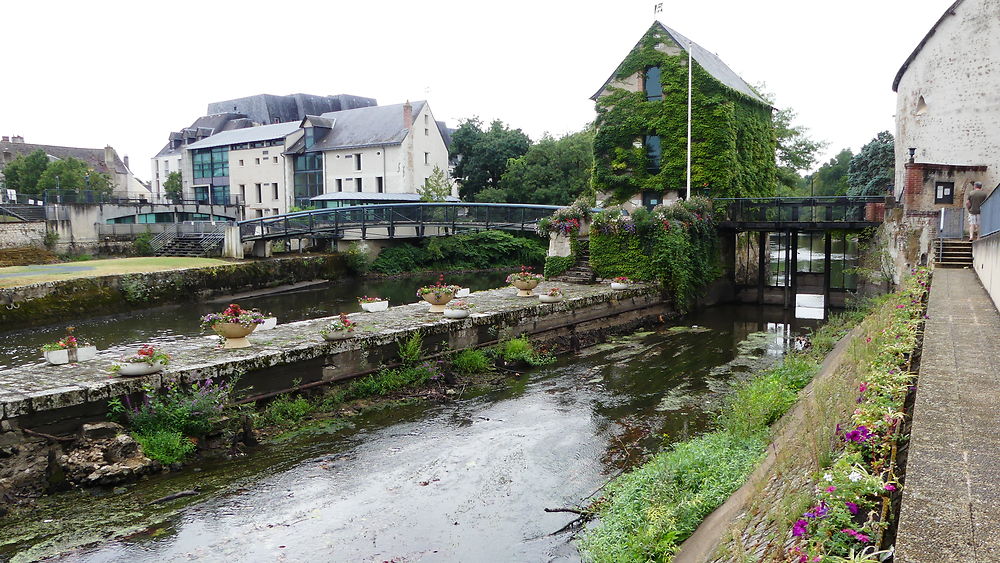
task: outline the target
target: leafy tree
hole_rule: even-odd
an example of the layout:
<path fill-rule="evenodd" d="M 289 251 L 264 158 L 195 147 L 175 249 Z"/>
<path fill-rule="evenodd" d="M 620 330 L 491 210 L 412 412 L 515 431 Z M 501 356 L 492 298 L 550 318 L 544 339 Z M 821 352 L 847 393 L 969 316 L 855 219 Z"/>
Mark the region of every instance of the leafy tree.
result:
<path fill-rule="evenodd" d="M 38 190 L 56 189 L 81 191 L 86 190 L 104 193 L 110 193 L 112 189 L 110 180 L 106 174 L 96 172 L 83 161 L 71 157 L 61 160 L 57 160 L 50 163 L 40 177 L 37 184 Z"/>
<path fill-rule="evenodd" d="M 569 205 L 584 191 L 590 188 L 591 175 L 594 160 L 593 153 L 594 129 L 589 127 L 583 131 L 572 133 L 558 139 L 547 135 L 530 147 L 523 156 L 510 160 L 506 171 L 501 178 L 499 186 L 508 202 L 553 205 Z"/>
<path fill-rule="evenodd" d="M 493 121 L 488 130 L 482 129 L 482 124 L 478 118 L 471 118 L 462 122 L 452 137 L 450 156 L 459 158 L 454 173 L 459 183 L 461 197 L 470 201 L 480 190 L 498 187 L 501 177 L 506 170 L 509 159 L 520 157 L 528 151 L 531 141 L 520 129 L 511 129 L 499 120 Z"/>
<path fill-rule="evenodd" d="M 507 203 L 507 193 L 505 190 L 498 188 L 486 188 L 475 194 L 474 198 L 475 202 L 484 203 Z"/>
<path fill-rule="evenodd" d="M 885 193 L 894 180 L 894 137 L 889 131 L 882 131 L 871 141 L 862 147 L 858 154 L 850 160 L 847 177 L 849 187 L 847 194 L 853 196 L 868 196 L 881 195 Z"/>
<path fill-rule="evenodd" d="M 815 173 L 806 177 L 807 192 L 820 196 L 837 196 L 846 195 L 848 191 L 847 172 L 853 155 L 850 149 L 844 149 L 829 161 L 821 166 Z"/>
<path fill-rule="evenodd" d="M 453 183 L 448 177 L 447 173 L 438 166 L 435 165 L 431 174 L 426 181 L 424 186 L 417 189 L 418 194 L 421 196 L 421 201 L 428 202 L 441 202 L 446 201 L 447 196 L 451 196 Z"/>
<path fill-rule="evenodd" d="M 176 202 L 182 199 L 183 190 L 182 185 L 182 176 L 180 172 L 175 171 L 168 174 L 163 184 L 164 193 L 172 201 Z"/>
<path fill-rule="evenodd" d="M 797 116 L 796 112 L 788 107 L 777 111 L 773 116 L 773 123 L 776 139 L 776 160 L 778 168 L 777 175 L 779 190 L 793 191 L 802 189 L 802 180 L 800 173 L 810 168 L 815 164 L 818 153 L 828 145 L 825 141 L 817 141 L 810 138 L 806 127 L 793 124 Z M 765 84 L 759 84 L 754 87 L 762 97 L 773 104 L 773 94 L 767 91 Z"/>
<path fill-rule="evenodd" d="M 16 190 L 20 193 L 27 194 L 39 194 L 40 190 L 37 185 L 40 178 L 49 164 L 48 156 L 40 149 L 28 155 L 20 155 L 9 163 L 3 170 L 3 174 L 6 188 Z"/>

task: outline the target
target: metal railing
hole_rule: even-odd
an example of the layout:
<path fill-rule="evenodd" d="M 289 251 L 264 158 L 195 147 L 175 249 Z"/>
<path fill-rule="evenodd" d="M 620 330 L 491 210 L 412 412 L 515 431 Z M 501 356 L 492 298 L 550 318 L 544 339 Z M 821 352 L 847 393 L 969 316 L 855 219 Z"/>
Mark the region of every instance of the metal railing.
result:
<path fill-rule="evenodd" d="M 172 205 L 201 205 L 240 206 L 245 205 L 242 196 L 238 194 L 232 194 L 223 200 L 204 198 L 189 199 L 185 198 L 173 198 L 152 196 L 148 198 L 122 197 L 110 193 L 84 190 L 68 190 L 48 189 L 39 194 L 26 194 L 20 193 L 16 195 L 17 203 L 35 205 L 64 204 L 98 204 L 143 205 L 157 204 Z"/>
<path fill-rule="evenodd" d="M 102 237 L 130 237 L 147 232 L 157 234 L 150 243 L 162 237 L 169 240 L 183 234 L 197 234 L 221 232 L 224 226 L 233 224 L 230 222 L 218 222 L 151 223 L 97 224 L 98 234 Z"/>
<path fill-rule="evenodd" d="M 714 200 L 717 209 L 721 214 L 720 221 L 739 223 L 781 223 L 882 222 L 885 198 L 881 196 L 852 197 L 844 196 L 828 196 L 824 197 L 729 198 L 718 198 Z"/>
<path fill-rule="evenodd" d="M 561 206 L 518 204 L 462 203 L 406 203 L 402 204 L 379 204 L 312 210 L 247 220 L 238 222 L 242 240 L 272 239 L 289 237 L 324 236 L 341 239 L 347 232 L 357 232 L 363 238 L 394 238 L 398 228 L 414 227 L 413 235 L 422 236 L 425 227 L 439 227 L 447 229 L 452 233 L 463 230 L 479 230 L 492 229 L 533 231 L 539 220 L 552 214 Z M 384 233 L 369 233 L 373 229 L 384 229 Z"/>
<path fill-rule="evenodd" d="M 960 239 L 964 238 L 965 232 L 965 217 L 966 211 L 960 207 L 947 207 L 940 209 L 939 213 L 938 230 L 938 238 L 945 239 Z"/>
<path fill-rule="evenodd" d="M 1000 232 L 1000 198 L 997 194 L 1000 189 L 995 189 L 984 201 L 981 206 L 980 225 L 980 237 Z"/>

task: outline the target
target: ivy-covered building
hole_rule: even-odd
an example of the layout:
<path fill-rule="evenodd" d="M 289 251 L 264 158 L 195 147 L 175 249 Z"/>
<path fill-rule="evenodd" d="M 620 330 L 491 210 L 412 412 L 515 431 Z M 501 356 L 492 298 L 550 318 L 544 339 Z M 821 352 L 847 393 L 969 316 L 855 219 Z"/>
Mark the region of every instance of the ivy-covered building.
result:
<path fill-rule="evenodd" d="M 715 55 L 658 21 L 653 24 L 605 83 L 591 98 L 596 102 L 595 167 L 593 181 L 601 200 L 650 206 L 684 196 L 686 185 L 688 78 L 688 52 L 693 60 L 692 99 L 691 187 L 694 194 L 722 197 L 764 196 L 773 194 L 776 179 L 775 142 L 771 105 Z"/>

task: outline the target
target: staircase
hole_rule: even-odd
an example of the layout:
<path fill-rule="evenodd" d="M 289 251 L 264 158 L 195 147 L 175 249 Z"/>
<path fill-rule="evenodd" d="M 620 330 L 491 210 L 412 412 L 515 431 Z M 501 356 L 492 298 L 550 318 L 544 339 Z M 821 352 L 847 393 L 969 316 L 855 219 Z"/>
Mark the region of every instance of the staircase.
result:
<path fill-rule="evenodd" d="M 42 221 L 46 220 L 45 206 L 10 204 L 0 205 L 0 215 L 5 215 L 28 222 Z"/>
<path fill-rule="evenodd" d="M 591 284 L 595 282 L 596 277 L 589 264 L 589 246 L 585 242 L 579 245 L 580 248 L 576 263 L 561 275 L 553 277 L 553 280 L 569 283 L 584 284 Z"/>
<path fill-rule="evenodd" d="M 937 267 L 944 268 L 971 268 L 973 265 L 972 242 L 962 239 L 938 239 L 936 243 L 935 254 L 935 263 Z"/>
<path fill-rule="evenodd" d="M 155 256 L 202 257 L 217 253 L 223 243 L 224 235 L 220 233 L 191 233 L 187 234 L 179 234 L 162 242 L 161 246 L 155 250 Z"/>

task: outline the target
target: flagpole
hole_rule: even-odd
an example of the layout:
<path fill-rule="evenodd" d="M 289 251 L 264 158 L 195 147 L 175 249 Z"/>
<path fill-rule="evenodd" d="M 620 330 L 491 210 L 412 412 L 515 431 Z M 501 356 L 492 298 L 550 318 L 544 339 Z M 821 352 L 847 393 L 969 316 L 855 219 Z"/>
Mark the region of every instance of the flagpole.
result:
<path fill-rule="evenodd" d="M 689 40 L 688 51 L 688 95 L 687 118 L 687 147 L 686 170 L 686 200 L 690 200 L 691 196 L 691 162 L 692 114 L 692 47 Z"/>

